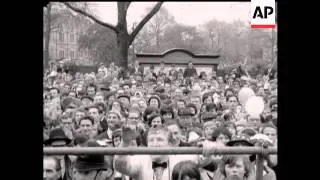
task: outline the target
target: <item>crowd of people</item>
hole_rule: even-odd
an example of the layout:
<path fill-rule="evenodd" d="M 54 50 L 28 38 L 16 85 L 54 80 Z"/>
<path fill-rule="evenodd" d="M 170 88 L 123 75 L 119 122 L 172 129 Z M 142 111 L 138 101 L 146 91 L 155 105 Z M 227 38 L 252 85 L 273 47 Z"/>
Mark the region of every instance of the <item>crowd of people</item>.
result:
<path fill-rule="evenodd" d="M 250 76 L 242 66 L 229 73 L 219 76 L 214 69 L 208 75 L 204 72 L 198 72 L 190 61 L 185 71 L 174 66 L 167 68 L 162 62 L 157 73 L 152 65 L 147 71 L 136 61 L 126 69 L 117 67 L 112 63 L 108 66 L 101 64 L 97 73 L 72 73 L 62 66 L 53 64 L 44 75 L 43 93 L 44 103 L 43 147 L 182 147 L 203 146 L 203 155 L 197 155 L 87 155 L 83 156 L 65 155 L 43 156 L 43 178 L 50 180 L 185 180 L 223 180 L 227 179 L 254 180 L 256 176 L 256 155 L 213 155 L 209 153 L 210 148 L 228 146 L 252 146 L 277 147 L 277 83 L 276 74 L 272 76 L 261 74 L 254 77 Z M 256 96 L 261 97 L 264 102 L 263 112 L 256 116 L 246 112 L 245 103 L 239 100 L 239 91 L 243 88 L 250 88 Z M 263 180 L 276 180 L 277 155 L 265 155 L 264 159 Z"/>

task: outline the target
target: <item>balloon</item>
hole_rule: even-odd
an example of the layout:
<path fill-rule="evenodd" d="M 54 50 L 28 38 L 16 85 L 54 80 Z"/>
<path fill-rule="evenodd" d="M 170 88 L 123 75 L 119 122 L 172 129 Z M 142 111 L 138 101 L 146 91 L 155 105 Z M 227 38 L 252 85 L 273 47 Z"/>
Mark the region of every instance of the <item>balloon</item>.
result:
<path fill-rule="evenodd" d="M 264 102 L 262 97 L 258 96 L 252 96 L 254 97 L 250 97 L 247 101 L 245 105 L 245 109 L 250 116 L 259 117 L 259 115 L 263 112 L 264 108 Z"/>
<path fill-rule="evenodd" d="M 238 99 L 241 105 L 245 105 L 247 101 L 250 97 L 255 96 L 255 95 L 254 91 L 250 88 L 246 87 L 244 87 L 240 89 L 238 95 Z"/>

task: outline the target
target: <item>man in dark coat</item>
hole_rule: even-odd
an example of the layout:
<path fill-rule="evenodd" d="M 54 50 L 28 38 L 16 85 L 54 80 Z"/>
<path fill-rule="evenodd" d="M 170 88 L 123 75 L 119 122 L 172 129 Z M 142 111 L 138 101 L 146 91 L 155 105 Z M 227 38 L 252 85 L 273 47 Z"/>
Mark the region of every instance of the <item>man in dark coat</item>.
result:
<path fill-rule="evenodd" d="M 62 128 L 57 128 L 55 129 L 54 129 L 50 132 L 49 139 L 45 141 L 45 145 L 49 146 L 50 147 L 66 147 L 71 141 L 72 140 L 68 138 Z M 61 156 L 53 156 L 56 158 L 60 161 L 61 172 L 61 176 L 62 180 L 71 180 L 72 178 L 71 173 L 72 175 L 71 161 L 68 155 L 63 155 Z"/>
<path fill-rule="evenodd" d="M 197 75 L 197 71 L 193 66 L 193 65 L 191 61 L 189 61 L 188 64 L 188 66 L 185 70 L 183 76 L 184 78 L 197 76 L 198 74 Z"/>

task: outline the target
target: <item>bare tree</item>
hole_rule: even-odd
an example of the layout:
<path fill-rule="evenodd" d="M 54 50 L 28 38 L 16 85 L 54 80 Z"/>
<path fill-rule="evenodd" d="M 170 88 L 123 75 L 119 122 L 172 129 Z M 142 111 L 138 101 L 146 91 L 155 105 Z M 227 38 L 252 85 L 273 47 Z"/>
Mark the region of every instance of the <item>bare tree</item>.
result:
<path fill-rule="evenodd" d="M 133 41 L 139 32 L 143 27 L 160 9 L 163 3 L 164 2 L 158 2 L 152 9 L 138 24 L 132 32 L 130 35 L 128 32 L 127 22 L 126 15 L 127 17 L 127 12 L 131 2 L 117 2 L 118 16 L 118 21 L 116 26 L 110 24 L 102 21 L 90 14 L 84 11 L 79 8 L 73 6 L 69 3 L 67 2 L 63 2 L 65 5 L 74 11 L 79 13 L 91 19 L 96 22 L 96 23 L 113 30 L 116 33 L 117 37 L 117 45 L 119 49 L 119 56 L 120 58 L 118 63 L 117 64 L 126 69 L 127 69 L 128 65 L 128 50 Z"/>
<path fill-rule="evenodd" d="M 147 23 L 148 29 L 152 30 L 151 31 L 151 32 L 155 38 L 156 42 L 156 48 L 159 49 L 160 49 L 160 36 L 164 31 L 169 25 L 175 23 L 174 17 L 170 14 L 169 13 L 167 9 L 163 8 L 161 8 L 157 14 Z M 151 8 L 150 8 L 145 9 L 150 12 Z"/>

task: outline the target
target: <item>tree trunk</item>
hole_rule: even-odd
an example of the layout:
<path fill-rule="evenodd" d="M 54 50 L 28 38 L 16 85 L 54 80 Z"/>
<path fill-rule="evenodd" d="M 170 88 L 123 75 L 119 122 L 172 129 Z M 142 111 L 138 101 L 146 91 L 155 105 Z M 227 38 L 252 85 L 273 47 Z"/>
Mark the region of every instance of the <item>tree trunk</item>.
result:
<path fill-rule="evenodd" d="M 117 43 L 119 50 L 119 56 L 120 58 L 118 62 L 119 66 L 122 67 L 127 70 L 128 64 L 128 58 L 129 40 L 129 35 L 127 29 L 127 22 L 126 17 L 127 13 L 126 6 L 125 2 L 117 2 L 118 10 L 118 22 L 117 26 L 118 30 L 117 37 Z"/>
<path fill-rule="evenodd" d="M 44 68 L 45 70 L 48 66 L 49 62 L 49 46 L 51 30 L 50 25 L 51 27 L 51 3 L 49 3 L 47 9 L 47 17 L 46 15 L 47 20 L 46 21 L 47 23 L 45 35 L 45 42 L 44 59 Z"/>
<path fill-rule="evenodd" d="M 119 32 L 121 33 L 117 34 L 117 40 L 119 52 L 119 57 L 118 64 L 119 66 L 124 68 L 127 69 L 128 65 L 128 50 L 129 46 L 128 39 L 128 34 L 124 32 Z"/>

